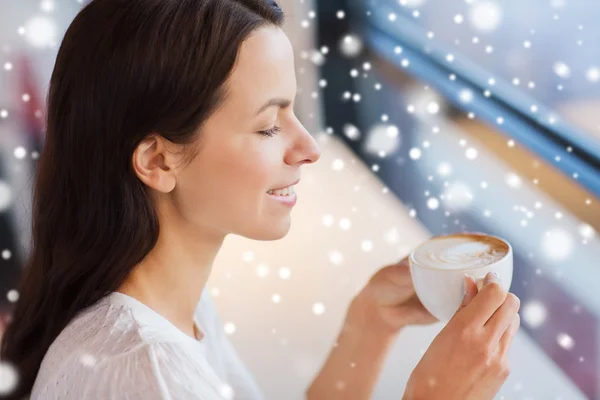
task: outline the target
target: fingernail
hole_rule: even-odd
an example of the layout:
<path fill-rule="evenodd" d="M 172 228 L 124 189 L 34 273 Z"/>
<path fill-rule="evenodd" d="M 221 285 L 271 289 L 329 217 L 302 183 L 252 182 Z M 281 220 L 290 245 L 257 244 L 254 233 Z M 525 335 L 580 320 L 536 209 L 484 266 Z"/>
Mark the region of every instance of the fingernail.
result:
<path fill-rule="evenodd" d="M 485 284 L 493 282 L 500 282 L 500 278 L 498 274 L 495 272 L 491 272 L 487 274 L 485 278 L 484 283 Z"/>
<path fill-rule="evenodd" d="M 468 274 L 466 273 L 465 272 L 463 279 L 463 297 L 465 297 L 467 295 L 468 291 L 468 280 L 470 279 Z"/>

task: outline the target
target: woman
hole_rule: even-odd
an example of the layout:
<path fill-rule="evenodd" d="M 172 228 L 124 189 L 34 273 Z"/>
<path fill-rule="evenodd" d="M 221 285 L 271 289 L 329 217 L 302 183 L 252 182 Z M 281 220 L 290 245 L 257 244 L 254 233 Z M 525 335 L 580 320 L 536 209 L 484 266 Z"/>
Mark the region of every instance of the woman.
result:
<path fill-rule="evenodd" d="M 296 89 L 292 48 L 281 28 L 285 16 L 273 0 L 93 0 L 75 17 L 60 46 L 49 88 L 46 144 L 40 159 L 34 195 L 33 250 L 19 289 L 20 297 L 2 344 L 2 358 L 18 370 L 20 378 L 14 399 L 30 393 L 32 399 L 262 399 L 261 391 L 224 334 L 216 311 L 204 289 L 213 261 L 227 234 L 235 234 L 258 240 L 275 240 L 285 236 L 290 226 L 290 208 L 271 194 L 271 190 L 297 184 L 301 165 L 318 161 L 319 147 L 292 112 Z M 479 294 L 473 280 L 466 280 L 465 303 L 432 344 L 412 375 L 405 395 L 406 399 L 491 399 L 507 377 L 506 354 L 518 326 L 518 299 L 505 293 L 492 276 Z M 343 329 L 323 368 L 305 393 L 307 399 L 369 399 L 390 344 L 404 325 L 434 323 L 414 294 L 405 260 L 379 270 L 349 305 Z"/>

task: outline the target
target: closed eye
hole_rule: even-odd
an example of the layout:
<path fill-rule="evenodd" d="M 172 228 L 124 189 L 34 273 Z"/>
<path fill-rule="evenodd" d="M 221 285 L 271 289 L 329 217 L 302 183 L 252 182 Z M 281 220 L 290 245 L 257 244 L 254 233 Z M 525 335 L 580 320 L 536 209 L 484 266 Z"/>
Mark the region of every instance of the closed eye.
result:
<path fill-rule="evenodd" d="M 274 127 L 268 130 L 264 130 L 257 132 L 262 135 L 271 137 L 275 135 L 280 131 L 281 131 L 281 127 L 275 126 Z"/>

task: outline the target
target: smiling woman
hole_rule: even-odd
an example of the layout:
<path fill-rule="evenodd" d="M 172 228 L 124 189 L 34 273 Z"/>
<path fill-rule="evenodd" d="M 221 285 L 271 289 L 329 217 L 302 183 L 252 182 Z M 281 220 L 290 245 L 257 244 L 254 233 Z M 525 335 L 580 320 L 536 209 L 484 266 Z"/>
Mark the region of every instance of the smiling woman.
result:
<path fill-rule="evenodd" d="M 262 241 L 280 239 L 288 233 L 301 166 L 316 162 L 321 154 L 315 140 L 295 116 L 293 106 L 297 91 L 293 47 L 281 28 L 285 15 L 273 0 L 92 0 L 73 20 L 62 41 L 51 78 L 47 106 L 47 133 L 36 176 L 33 207 L 33 248 L 18 289 L 19 298 L 1 345 L 0 378 L 8 370 L 16 383 L 9 398 L 54 399 L 146 399 L 259 400 L 265 397 L 225 334 L 232 326 L 223 325 L 205 287 L 214 261 L 226 237 L 231 234 Z M 478 296 L 476 283 L 466 280 L 464 303 L 415 370 L 407 387 L 407 398 L 492 399 L 507 375 L 506 355 L 520 320 L 515 318 L 518 303 L 491 277 Z M 385 358 L 396 336 L 404 326 L 436 322 L 416 295 L 405 259 L 380 269 L 350 301 L 341 331 L 325 363 L 304 394 L 308 400 L 370 400 Z M 235 301 L 244 307 L 247 300 L 236 295 Z"/>
<path fill-rule="evenodd" d="M 27 263 L 12 318 L 2 342 L 2 360 L 17 368 L 19 380 L 11 395 L 15 399 L 31 393 L 31 399 L 81 398 L 230 398 L 261 399 L 262 393 L 226 338 L 212 302 L 203 290 L 213 261 L 227 234 L 235 234 L 258 240 L 274 240 L 285 236 L 290 227 L 289 192 L 270 195 L 267 191 L 297 182 L 302 164 L 315 162 L 321 155 L 315 141 L 295 116 L 292 107 L 296 89 L 293 48 L 281 28 L 285 15 L 273 0 L 127 0 L 93 0 L 74 18 L 61 43 L 50 82 L 46 142 L 40 158 L 34 198 L 33 251 Z"/>

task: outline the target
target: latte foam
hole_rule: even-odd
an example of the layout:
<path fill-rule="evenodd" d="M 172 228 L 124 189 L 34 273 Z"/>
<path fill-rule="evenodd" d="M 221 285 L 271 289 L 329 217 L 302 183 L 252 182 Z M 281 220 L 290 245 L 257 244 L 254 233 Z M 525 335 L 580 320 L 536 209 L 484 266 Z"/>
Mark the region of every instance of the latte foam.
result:
<path fill-rule="evenodd" d="M 466 269 L 483 267 L 494 263 L 502 259 L 509 251 L 508 245 L 504 242 L 494 237 L 482 235 L 473 235 L 453 235 L 438 237 L 422 244 L 415 250 L 413 258 L 419 264 L 423 266 L 438 269 Z"/>

